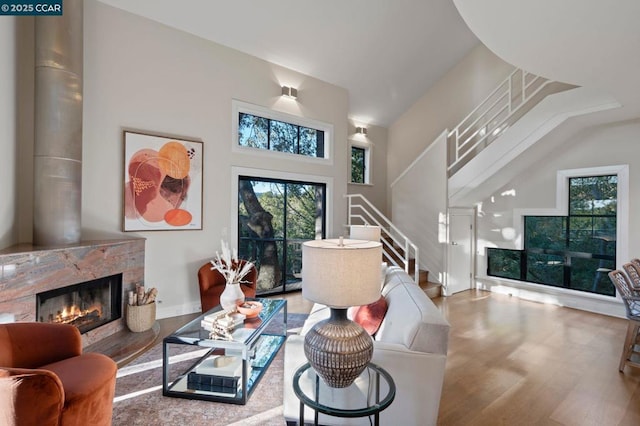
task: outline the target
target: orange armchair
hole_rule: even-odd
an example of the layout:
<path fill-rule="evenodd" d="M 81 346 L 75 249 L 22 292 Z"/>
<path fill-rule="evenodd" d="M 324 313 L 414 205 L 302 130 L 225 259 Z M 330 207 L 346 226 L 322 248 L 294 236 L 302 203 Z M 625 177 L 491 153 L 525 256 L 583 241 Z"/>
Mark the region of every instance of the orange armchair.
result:
<path fill-rule="evenodd" d="M 54 426 L 77 425 L 107 426 L 111 424 L 117 366 L 115 362 L 105 355 L 94 353 L 82 353 L 82 342 L 80 333 L 76 327 L 69 325 L 32 322 L 0 324 L 0 425 L 50 425 Z"/>
<path fill-rule="evenodd" d="M 224 277 L 219 271 L 211 269 L 212 265 L 209 261 L 198 269 L 198 277 L 202 312 L 205 312 L 220 304 L 220 296 L 225 289 L 226 281 Z M 240 284 L 242 290 L 246 297 L 255 297 L 257 284 L 257 270 L 254 265 L 245 277 L 244 282 Z M 240 268 L 247 262 L 243 260 L 240 260 Z"/>

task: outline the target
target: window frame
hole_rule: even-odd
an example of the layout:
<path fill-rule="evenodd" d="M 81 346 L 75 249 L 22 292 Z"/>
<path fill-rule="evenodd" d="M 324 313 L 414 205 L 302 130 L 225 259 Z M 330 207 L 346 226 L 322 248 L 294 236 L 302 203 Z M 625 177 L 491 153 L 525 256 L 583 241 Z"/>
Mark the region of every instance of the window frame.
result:
<path fill-rule="evenodd" d="M 569 179 L 579 177 L 593 177 L 607 175 L 616 175 L 618 180 L 617 187 L 616 242 L 616 268 L 620 268 L 622 263 L 629 258 L 628 252 L 629 208 L 629 168 L 628 164 L 564 170 L 558 171 L 556 177 L 556 208 L 513 209 L 514 229 L 519 230 L 521 237 L 517 239 L 515 250 L 524 250 L 524 216 L 566 216 L 569 220 Z M 594 298 L 604 300 L 612 299 L 612 296 L 588 292 L 561 287 L 539 284 L 529 281 L 506 278 L 494 275 L 489 275 L 489 261 L 487 252 L 486 273 L 486 278 L 502 281 L 516 282 L 539 289 L 542 293 L 561 294 Z M 616 293 L 615 298 L 620 298 Z"/>
<path fill-rule="evenodd" d="M 275 285 L 274 289 L 266 290 L 262 290 L 258 289 L 257 296 L 268 295 L 282 294 L 301 289 L 301 282 L 300 278 L 294 282 L 288 282 L 289 245 L 294 243 L 301 244 L 300 240 L 308 241 L 326 238 L 326 232 L 327 214 L 326 205 L 327 183 L 300 181 L 276 178 L 270 178 L 239 175 L 238 181 L 244 180 L 260 182 L 264 184 L 277 184 L 283 186 L 282 235 L 275 235 L 272 240 L 277 245 L 282 243 L 282 250 L 278 250 L 281 270 L 282 274 L 280 283 Z M 315 235 L 306 239 L 304 238 L 293 238 L 289 231 L 289 211 L 291 199 L 289 195 L 289 189 L 290 185 L 299 185 L 312 186 L 320 188 L 322 193 L 321 208 L 321 217 L 316 219 L 314 226 L 315 231 Z M 238 221 L 237 238 L 236 242 L 238 249 L 239 255 L 244 258 L 254 260 L 256 267 L 260 268 L 258 259 L 254 256 L 248 255 L 242 252 L 244 245 L 242 240 L 251 241 L 259 245 L 260 241 L 264 242 L 269 240 L 258 239 L 249 237 L 241 237 L 241 230 L 242 226 L 239 219 Z M 242 204 L 238 198 L 238 218 L 240 218 L 240 208 Z M 315 204 L 317 210 L 319 205 Z M 272 209 L 270 212 L 276 213 Z"/>
<path fill-rule="evenodd" d="M 232 166 L 231 171 L 231 183 L 230 194 L 231 198 L 230 225 L 230 229 L 224 228 L 222 234 L 226 237 L 228 232 L 230 241 L 238 241 L 238 194 L 238 184 L 240 176 L 277 179 L 295 181 L 303 181 L 312 183 L 325 184 L 326 190 L 325 198 L 326 204 L 325 228 L 328 234 L 334 227 L 334 195 L 335 191 L 334 184 L 334 178 L 325 176 L 289 172 L 265 169 L 261 169 L 239 166 Z"/>
<path fill-rule="evenodd" d="M 285 159 L 289 161 L 309 162 L 318 164 L 333 165 L 334 161 L 334 128 L 332 124 L 297 116 L 283 112 L 277 111 L 264 107 L 233 99 L 232 102 L 232 152 L 250 155 L 255 155 Z M 324 157 L 313 157 L 302 154 L 277 151 L 267 149 L 244 146 L 239 144 L 239 117 L 240 113 L 257 116 L 268 119 L 317 130 L 324 132 Z"/>
<path fill-rule="evenodd" d="M 349 184 L 354 185 L 361 185 L 372 186 L 372 160 L 371 162 L 372 154 L 372 149 L 371 144 L 357 141 L 351 140 L 350 139 L 348 156 L 349 160 L 349 168 L 348 172 L 349 178 Z M 352 158 L 352 153 L 354 148 L 358 149 L 362 149 L 364 152 L 364 183 L 354 182 L 351 180 L 352 176 L 353 165 Z"/>

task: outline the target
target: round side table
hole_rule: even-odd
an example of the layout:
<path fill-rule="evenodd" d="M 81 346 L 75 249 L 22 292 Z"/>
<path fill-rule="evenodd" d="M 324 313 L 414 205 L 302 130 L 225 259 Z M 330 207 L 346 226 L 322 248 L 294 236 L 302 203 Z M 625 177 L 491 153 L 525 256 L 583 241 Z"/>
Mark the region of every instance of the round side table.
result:
<path fill-rule="evenodd" d="M 293 386 L 294 392 L 300 402 L 300 412 L 299 425 L 305 425 L 304 418 L 305 406 L 314 410 L 314 425 L 318 425 L 318 417 L 320 413 L 336 417 L 349 418 L 374 416 L 374 424 L 379 426 L 379 413 L 388 407 L 394 400 L 396 391 L 395 384 L 391 376 L 387 371 L 373 363 L 369 363 L 360 377 L 368 381 L 367 386 L 372 391 L 375 396 L 374 401 L 364 403 L 361 407 L 356 407 L 347 409 L 332 407 L 322 402 L 321 390 L 329 388 L 320 378 L 315 372 L 308 362 L 295 372 L 293 380 Z M 300 385 L 300 380 L 303 374 L 310 370 L 315 377 L 313 386 L 303 390 Z M 386 382 L 386 394 L 381 396 L 381 381 Z"/>

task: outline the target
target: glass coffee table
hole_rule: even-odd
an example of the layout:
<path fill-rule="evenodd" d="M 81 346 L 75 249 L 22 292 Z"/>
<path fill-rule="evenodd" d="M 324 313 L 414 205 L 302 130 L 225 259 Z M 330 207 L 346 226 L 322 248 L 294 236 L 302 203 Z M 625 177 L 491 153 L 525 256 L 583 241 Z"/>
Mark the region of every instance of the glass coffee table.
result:
<path fill-rule="evenodd" d="M 257 318 L 247 319 L 233 331 L 233 341 L 211 339 L 208 332 L 200 325 L 205 316 L 222 311 L 220 305 L 201 315 L 163 339 L 163 396 L 205 400 L 238 404 L 245 404 L 286 338 L 287 324 L 287 301 L 282 299 L 246 299 L 262 302 L 263 308 Z"/>

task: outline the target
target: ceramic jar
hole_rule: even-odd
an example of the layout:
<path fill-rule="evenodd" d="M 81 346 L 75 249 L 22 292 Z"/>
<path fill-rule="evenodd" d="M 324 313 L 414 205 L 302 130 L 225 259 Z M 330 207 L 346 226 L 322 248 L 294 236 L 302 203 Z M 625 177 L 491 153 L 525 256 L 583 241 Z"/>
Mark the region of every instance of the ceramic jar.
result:
<path fill-rule="evenodd" d="M 238 304 L 242 304 L 245 300 L 245 296 L 243 292 L 240 287 L 240 284 L 226 283 L 225 288 L 220 297 L 220 304 L 223 309 L 226 310 L 235 308 Z"/>

